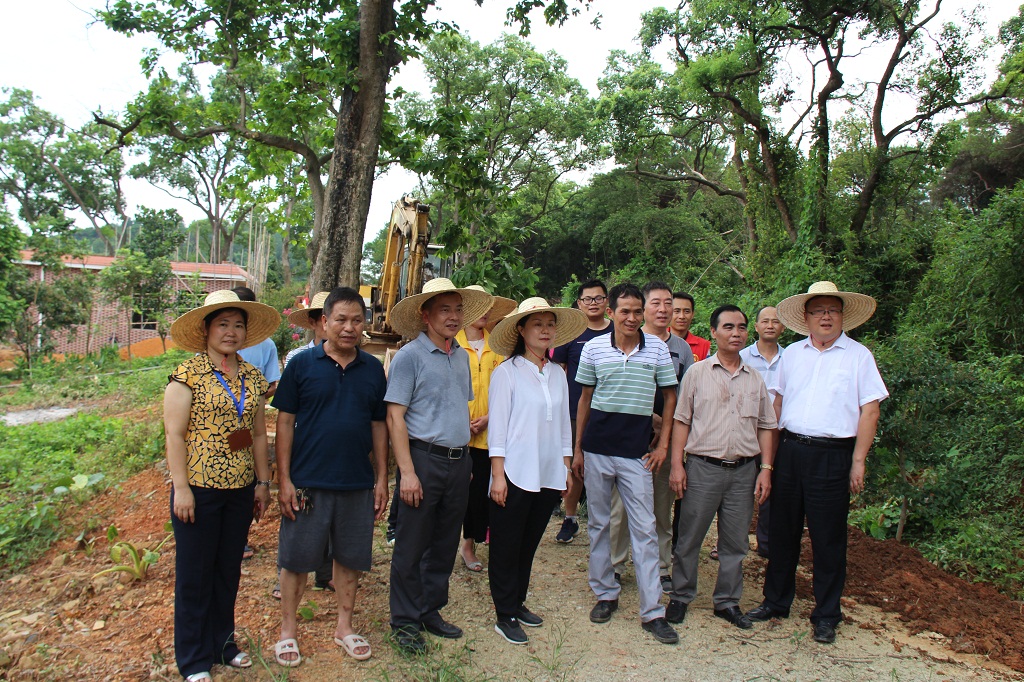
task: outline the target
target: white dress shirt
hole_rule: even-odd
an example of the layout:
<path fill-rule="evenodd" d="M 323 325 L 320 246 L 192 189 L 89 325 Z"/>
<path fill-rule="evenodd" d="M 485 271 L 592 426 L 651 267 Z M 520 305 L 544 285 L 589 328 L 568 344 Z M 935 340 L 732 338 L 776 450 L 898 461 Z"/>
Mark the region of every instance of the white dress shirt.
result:
<path fill-rule="evenodd" d="M 856 437 L 861 406 L 875 400 L 882 401 L 889 395 L 871 352 L 865 347 L 842 333 L 832 346 L 822 351 L 815 348 L 809 337 L 790 345 L 780 360 L 777 374 L 768 387 L 768 391 L 783 396 L 779 427 L 803 435 L 834 438 Z"/>
<path fill-rule="evenodd" d="M 568 387 L 564 370 L 554 362 L 547 362 L 542 373 L 533 363 L 519 355 L 499 364 L 492 374 L 489 387 L 488 442 L 490 457 L 505 457 L 504 470 L 509 480 L 523 490 L 537 492 L 542 488 L 565 490 L 567 471 L 563 458 L 572 456 L 571 432 L 568 405 Z"/>

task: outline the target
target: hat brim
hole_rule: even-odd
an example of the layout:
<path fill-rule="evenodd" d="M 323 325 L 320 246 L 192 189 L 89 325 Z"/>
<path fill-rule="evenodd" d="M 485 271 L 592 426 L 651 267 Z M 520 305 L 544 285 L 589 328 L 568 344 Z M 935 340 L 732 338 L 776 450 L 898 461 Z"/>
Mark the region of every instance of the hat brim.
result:
<path fill-rule="evenodd" d="M 517 309 L 518 306 L 515 300 L 497 296 L 493 296 L 494 301 L 491 307 L 487 312 L 488 318 L 486 328 L 490 333 L 504 317 Z"/>
<path fill-rule="evenodd" d="M 310 321 L 308 313 L 311 312 L 319 312 L 322 316 L 323 308 L 303 308 L 294 311 L 287 316 L 287 319 L 290 324 L 308 329 L 314 329 L 314 324 Z"/>
<path fill-rule="evenodd" d="M 490 308 L 494 297 L 482 291 L 464 288 L 454 288 L 417 294 L 403 298 L 393 308 L 391 314 L 391 325 L 396 332 L 407 338 L 414 338 L 427 328 L 422 319 L 421 308 L 427 301 L 435 296 L 452 293 L 460 294 L 462 298 L 463 318 L 463 324 L 460 329 L 470 325 L 486 313 Z"/>
<path fill-rule="evenodd" d="M 261 303 L 246 301 L 227 301 L 220 303 L 205 305 L 191 310 L 178 317 L 171 325 L 170 334 L 175 344 L 179 347 L 192 352 L 205 352 L 207 348 L 207 337 L 204 325 L 204 318 L 211 313 L 221 309 L 234 308 L 245 310 L 247 314 L 246 341 L 240 348 L 247 348 L 258 344 L 273 335 L 280 325 L 282 317 L 273 307 Z"/>
<path fill-rule="evenodd" d="M 519 336 L 517 323 L 522 319 L 530 315 L 540 313 L 553 313 L 556 318 L 556 336 L 552 343 L 552 348 L 560 346 L 570 342 L 579 336 L 586 330 L 588 323 L 586 315 L 578 309 L 557 307 L 531 309 L 525 312 L 509 314 L 500 321 L 490 333 L 489 344 L 494 352 L 507 357 L 512 354 Z"/>
<path fill-rule="evenodd" d="M 841 299 L 843 303 L 843 331 L 847 332 L 863 324 L 872 317 L 877 306 L 875 299 L 867 295 L 853 292 L 838 291 L 834 292 L 804 293 L 786 298 L 776 306 L 780 320 L 788 328 L 801 335 L 809 336 L 809 329 L 805 319 L 805 307 L 808 300 L 822 296 L 830 296 Z"/>

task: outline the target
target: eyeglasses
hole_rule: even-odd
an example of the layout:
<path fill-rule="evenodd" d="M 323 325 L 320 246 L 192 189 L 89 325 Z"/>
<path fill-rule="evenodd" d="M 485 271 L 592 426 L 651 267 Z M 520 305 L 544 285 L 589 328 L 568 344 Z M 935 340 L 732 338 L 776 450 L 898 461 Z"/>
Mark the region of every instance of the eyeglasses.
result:
<path fill-rule="evenodd" d="M 598 303 L 602 303 L 607 300 L 607 297 L 602 295 L 603 296 L 592 296 L 582 297 L 578 299 L 581 302 L 588 305 Z"/>
<path fill-rule="evenodd" d="M 842 309 L 834 308 L 829 308 L 825 309 L 808 310 L 807 314 L 816 319 L 820 318 L 827 313 L 831 317 L 841 316 L 843 313 Z"/>

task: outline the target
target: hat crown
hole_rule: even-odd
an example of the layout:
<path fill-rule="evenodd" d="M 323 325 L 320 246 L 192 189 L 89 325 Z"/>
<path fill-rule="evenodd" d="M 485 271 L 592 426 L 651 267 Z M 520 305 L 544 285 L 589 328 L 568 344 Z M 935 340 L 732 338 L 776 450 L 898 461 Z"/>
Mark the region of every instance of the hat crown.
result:
<path fill-rule="evenodd" d="M 519 306 L 516 313 L 522 313 L 540 309 L 548 309 L 551 307 L 545 299 L 541 297 L 532 297 L 523 301 Z"/>
<path fill-rule="evenodd" d="M 218 290 L 207 295 L 204 301 L 204 306 L 233 302 L 241 302 L 236 293 L 230 290 Z"/>
<path fill-rule="evenodd" d="M 330 292 L 322 291 L 314 295 L 310 302 L 309 309 L 323 308 L 327 298 Z"/>
<path fill-rule="evenodd" d="M 464 288 L 471 290 L 487 293 L 489 293 L 480 285 L 479 285 L 473 284 L 475 285 L 470 285 Z"/>
<path fill-rule="evenodd" d="M 819 281 L 812 284 L 808 289 L 807 293 L 821 295 L 838 293 L 839 291 L 838 287 L 831 281 Z"/>
<path fill-rule="evenodd" d="M 429 293 L 451 291 L 457 289 L 450 279 L 441 277 L 443 278 L 434 278 L 425 283 L 422 288 L 422 293 L 426 294 Z"/>

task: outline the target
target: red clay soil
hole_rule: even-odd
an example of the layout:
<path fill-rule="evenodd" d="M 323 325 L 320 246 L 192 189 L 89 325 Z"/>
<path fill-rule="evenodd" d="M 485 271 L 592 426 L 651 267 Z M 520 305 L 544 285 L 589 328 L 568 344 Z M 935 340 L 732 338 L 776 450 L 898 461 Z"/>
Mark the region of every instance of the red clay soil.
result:
<path fill-rule="evenodd" d="M 131 355 L 135 358 L 140 358 L 156 356 L 164 353 L 164 347 L 159 337 L 149 339 L 131 344 Z M 120 350 L 120 357 L 124 360 L 128 360 L 128 348 L 123 346 Z M 166 340 L 166 348 L 169 350 L 176 347 L 172 339 L 168 336 Z"/>
<path fill-rule="evenodd" d="M 913 633 L 932 631 L 947 636 L 954 651 L 985 655 L 1018 671 L 1024 671 L 1024 604 L 1012 601 L 986 584 L 972 584 L 948 574 L 926 561 L 917 550 L 898 543 L 894 540 L 877 541 L 854 529 L 849 529 L 848 572 L 845 595 L 859 602 L 873 605 L 897 614 Z M 804 565 L 811 565 L 808 556 Z"/>

